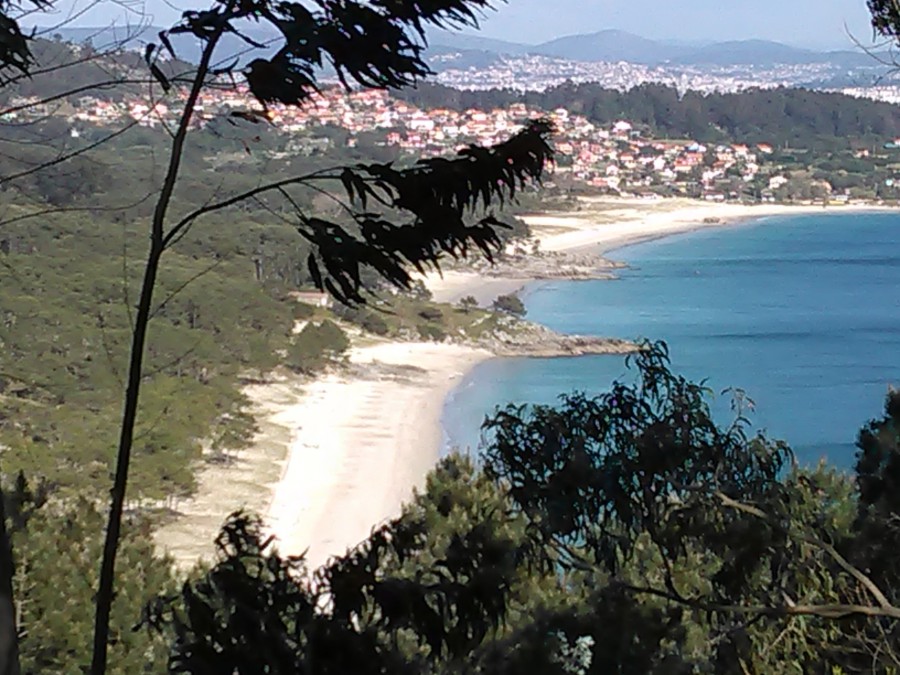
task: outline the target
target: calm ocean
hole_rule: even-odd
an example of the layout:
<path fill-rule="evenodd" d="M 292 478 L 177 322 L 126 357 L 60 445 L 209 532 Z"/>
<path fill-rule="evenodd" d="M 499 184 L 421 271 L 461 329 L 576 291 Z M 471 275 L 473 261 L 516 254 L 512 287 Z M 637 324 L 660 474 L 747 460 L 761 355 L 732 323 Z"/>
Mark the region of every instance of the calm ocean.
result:
<path fill-rule="evenodd" d="M 825 458 L 842 468 L 853 465 L 857 430 L 868 420 L 880 415 L 889 383 L 900 386 L 900 216 L 892 214 L 827 214 L 785 218 L 768 218 L 739 226 L 698 231 L 619 249 L 609 256 L 632 266 L 615 281 L 536 283 L 524 297 L 531 319 L 563 332 L 667 340 L 675 369 L 696 380 L 705 379 L 717 394 L 714 407 L 723 422 L 729 421 L 728 397 L 717 393 L 731 387 L 743 388 L 754 401 L 753 426 L 790 443 L 802 464 Z M 616 378 L 628 377 L 623 358 L 610 355 L 559 359 L 497 359 L 484 363 L 466 376 L 446 403 L 444 416 L 445 448 L 475 449 L 480 443 L 480 423 L 496 406 L 510 402 L 553 403 L 559 394 L 575 390 L 600 393 Z"/>

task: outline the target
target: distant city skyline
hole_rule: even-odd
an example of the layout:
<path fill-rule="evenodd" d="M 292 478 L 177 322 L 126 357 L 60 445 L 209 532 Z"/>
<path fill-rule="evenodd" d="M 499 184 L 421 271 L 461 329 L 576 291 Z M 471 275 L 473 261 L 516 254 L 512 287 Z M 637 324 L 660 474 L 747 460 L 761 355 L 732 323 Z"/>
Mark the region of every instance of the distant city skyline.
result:
<path fill-rule="evenodd" d="M 872 34 L 865 0 L 744 0 L 723 3 L 719 0 L 684 0 L 674 3 L 669 0 L 554 0 L 551 10 L 547 0 L 509 0 L 507 4 L 497 3 L 496 10 L 485 13 L 478 35 L 515 42 L 537 44 L 562 36 L 618 29 L 651 39 L 686 42 L 704 42 L 755 39 L 771 40 L 802 47 L 821 49 L 845 49 L 854 47 L 849 33 L 866 45 L 871 44 Z M 81 13 L 91 0 L 60 0 L 53 15 L 32 14 L 32 21 L 41 25 L 62 23 L 68 15 L 76 15 L 69 25 L 86 27 L 125 22 L 125 6 L 133 7 L 132 23 L 143 8 L 153 25 L 168 25 L 176 21 L 184 9 L 204 7 L 207 3 L 182 0 L 151 0 L 123 3 L 102 2 L 88 11 Z"/>

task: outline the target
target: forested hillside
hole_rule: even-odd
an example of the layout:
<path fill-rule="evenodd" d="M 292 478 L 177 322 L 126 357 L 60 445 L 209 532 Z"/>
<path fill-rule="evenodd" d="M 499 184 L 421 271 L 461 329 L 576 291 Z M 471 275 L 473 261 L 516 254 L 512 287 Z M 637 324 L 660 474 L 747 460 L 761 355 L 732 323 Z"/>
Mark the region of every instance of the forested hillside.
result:
<path fill-rule="evenodd" d="M 52 116 L 39 124 L 9 125 L 0 144 L 0 260 L 0 442 L 9 448 L 4 457 L 4 472 L 43 476 L 59 487 L 100 493 L 105 489 L 121 398 L 132 317 L 146 253 L 146 224 L 159 183 L 160 165 L 152 159 L 163 155 L 166 130 L 136 127 L 110 139 L 110 129 L 80 126 L 82 133 L 74 138 L 65 122 Z M 199 459 L 203 442 L 216 450 L 241 448 L 255 428 L 239 389 L 239 378 L 260 375 L 279 365 L 297 366 L 297 353 L 309 352 L 301 370 L 324 366 L 318 337 L 305 333 L 291 337 L 297 306 L 286 294 L 313 284 L 307 265 L 311 247 L 281 208 L 260 197 L 241 208 L 215 213 L 175 243 L 159 288 L 160 305 L 152 326 L 142 428 L 138 432 L 136 471 L 131 479 L 135 498 L 188 494 L 193 487 L 192 462 Z M 215 119 L 196 135 L 185 156 L 184 176 L 175 193 L 175 208 L 182 214 L 203 206 L 217 195 L 253 190 L 264 173 L 269 179 L 369 159 L 369 146 L 351 149 L 331 143 L 312 154 L 272 159 L 291 140 L 270 126 Z M 440 321 L 404 322 L 403 315 L 417 317 L 414 306 L 386 321 L 370 310 L 346 316 L 366 329 L 384 333 L 405 327 L 427 336 L 446 334 Z M 310 189 L 295 196 L 297 206 L 332 218 L 344 216 L 333 200 Z M 100 145 L 86 154 L 32 171 L 61 152 L 75 153 L 100 141 Z"/>
<path fill-rule="evenodd" d="M 727 141 L 749 143 L 769 143 L 815 149 L 837 149 L 868 143 L 881 144 L 900 135 L 900 108 L 892 104 L 853 98 L 846 95 L 788 88 L 754 89 L 732 94 L 706 94 L 690 91 L 681 96 L 675 88 L 662 85 L 648 84 L 623 92 L 591 84 L 567 84 L 541 92 L 518 92 L 506 90 L 461 91 L 428 82 L 415 87 L 398 91 L 397 95 L 419 106 L 427 108 L 447 107 L 460 110 L 504 108 L 519 101 L 546 110 L 561 108 L 583 115 L 596 124 L 609 125 L 620 119 L 647 126 L 657 137 L 689 138 L 703 142 Z"/>
<path fill-rule="evenodd" d="M 138 159 L 156 148 L 140 141 L 154 139 L 159 134 L 127 136 L 89 157 L 25 177 L 4 192 L 3 227 L 0 242 L 2 268 L 0 382 L 3 416 L 0 437 L 8 447 L 5 470 L 43 476 L 63 486 L 101 489 L 106 483 L 131 331 L 131 312 L 142 272 L 148 195 L 154 190 L 153 176 L 142 176 Z M 304 247 L 288 226 L 250 213 L 221 217 L 200 235 L 186 237 L 173 253 L 168 272 L 161 281 L 162 304 L 153 327 L 146 403 L 149 410 L 137 452 L 145 456 L 135 477 L 136 495 L 157 496 L 188 491 L 193 486 L 189 462 L 199 456 L 199 441 L 240 445 L 253 426 L 241 413 L 242 400 L 235 386 L 238 374 L 269 369 L 278 363 L 277 350 L 286 346 L 292 323 L 292 308 L 281 300 L 284 290 L 306 282 L 300 262 Z M 3 174 L 10 174 L 52 150 L 38 145 L 32 153 L 5 154 Z M 203 202 L 204 192 L 189 188 L 180 194 L 182 209 Z M 254 181 L 223 170 L 221 181 Z"/>
<path fill-rule="evenodd" d="M 109 100 L 120 100 L 129 95 L 146 94 L 146 66 L 139 50 L 137 41 L 127 42 L 128 48 L 120 47 L 118 43 L 126 43 L 129 30 L 111 31 L 108 42 L 98 39 L 99 49 L 92 46 L 91 40 L 75 43 L 59 39 L 37 38 L 30 43 L 33 58 L 40 66 L 28 77 L 14 77 L 0 89 L 0 105 L 4 105 L 16 97 L 33 97 L 45 99 L 64 94 L 63 99 L 74 103 L 81 95 L 100 92 Z M 177 82 L 184 82 L 195 69 L 194 65 L 176 58 L 160 64 L 160 70 Z"/>

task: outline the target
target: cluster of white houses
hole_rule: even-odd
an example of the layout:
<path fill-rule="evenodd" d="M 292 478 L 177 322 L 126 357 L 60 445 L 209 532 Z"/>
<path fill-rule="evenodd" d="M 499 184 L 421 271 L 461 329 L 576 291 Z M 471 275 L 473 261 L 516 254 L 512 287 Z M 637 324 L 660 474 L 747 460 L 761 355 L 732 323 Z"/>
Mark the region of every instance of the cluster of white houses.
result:
<path fill-rule="evenodd" d="M 598 189 L 621 192 L 656 186 L 692 186 L 695 193 L 713 199 L 728 199 L 740 192 L 734 186 L 753 181 L 760 172 L 760 165 L 773 148 L 764 144 L 753 146 L 739 144 L 708 146 L 688 140 L 663 140 L 650 138 L 625 119 L 603 128 L 583 117 L 561 109 L 547 113 L 518 103 L 503 109 L 457 111 L 444 108 L 421 109 L 378 89 L 348 93 L 334 87 L 317 95 L 301 108 L 276 106 L 266 112 L 274 127 L 287 134 L 313 138 L 325 126 L 339 127 L 349 132 L 349 145 L 355 144 L 360 134 L 366 133 L 378 143 L 421 155 L 449 153 L 469 143 L 488 145 L 504 140 L 521 128 L 530 117 L 549 116 L 557 128 L 558 174 L 571 180 Z M 64 115 L 71 123 L 73 136 L 78 134 L 79 125 L 112 125 L 131 120 L 142 126 L 155 127 L 172 123 L 181 110 L 177 98 L 153 103 L 135 98 L 118 100 L 83 97 L 76 102 L 49 109 L 39 105 L 25 110 L 18 115 Z M 207 92 L 199 103 L 195 122 L 201 126 L 216 116 L 253 107 L 246 91 L 239 89 Z"/>

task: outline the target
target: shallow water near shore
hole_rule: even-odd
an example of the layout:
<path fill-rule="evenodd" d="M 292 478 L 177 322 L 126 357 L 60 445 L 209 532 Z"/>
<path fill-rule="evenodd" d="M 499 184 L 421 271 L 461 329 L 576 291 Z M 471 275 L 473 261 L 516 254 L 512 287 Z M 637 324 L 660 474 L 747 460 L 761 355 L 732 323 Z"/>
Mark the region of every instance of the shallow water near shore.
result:
<path fill-rule="evenodd" d="M 801 463 L 809 465 L 823 458 L 844 469 L 853 465 L 857 432 L 864 423 L 881 414 L 888 384 L 900 384 L 900 215 L 892 213 L 825 214 L 790 217 L 771 217 L 738 226 L 696 231 L 630 246 L 611 253 L 609 257 L 630 264 L 617 281 L 565 281 L 534 284 L 525 296 L 530 318 L 561 332 L 668 341 L 674 369 L 695 380 L 705 379 L 717 395 L 712 405 L 722 423 L 730 421 L 729 396 L 718 393 L 733 386 L 745 390 L 755 403 L 752 427 L 789 442 Z M 622 356 L 590 356 L 560 359 L 495 359 L 481 364 L 463 378 L 446 402 L 443 417 L 445 447 L 476 450 L 480 443 L 480 423 L 499 405 L 507 403 L 554 403 L 560 393 L 576 390 L 594 394 L 604 391 L 614 379 L 628 377 Z"/>

